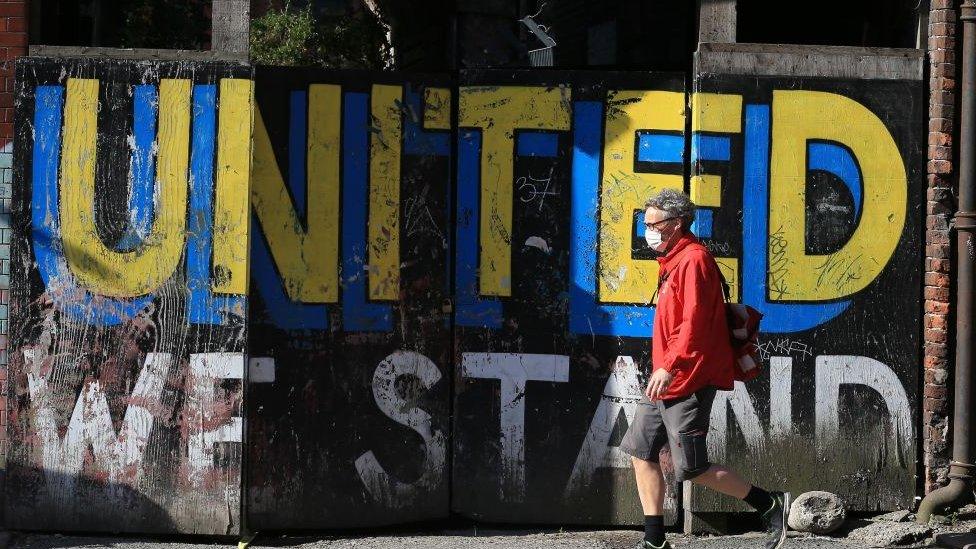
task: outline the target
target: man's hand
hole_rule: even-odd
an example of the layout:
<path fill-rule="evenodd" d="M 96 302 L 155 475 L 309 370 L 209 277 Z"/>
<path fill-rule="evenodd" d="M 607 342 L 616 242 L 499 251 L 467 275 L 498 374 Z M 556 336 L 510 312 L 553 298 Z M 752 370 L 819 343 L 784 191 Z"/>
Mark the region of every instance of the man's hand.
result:
<path fill-rule="evenodd" d="M 653 373 L 648 383 L 645 394 L 649 400 L 658 400 L 670 385 L 673 379 L 673 375 L 664 369 L 656 369 Z"/>

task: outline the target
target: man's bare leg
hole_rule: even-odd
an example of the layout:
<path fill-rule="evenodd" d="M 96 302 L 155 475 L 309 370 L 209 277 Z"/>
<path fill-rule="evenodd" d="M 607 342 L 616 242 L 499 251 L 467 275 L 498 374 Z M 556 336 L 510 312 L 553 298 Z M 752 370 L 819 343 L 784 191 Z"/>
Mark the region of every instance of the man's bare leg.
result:
<path fill-rule="evenodd" d="M 644 515 L 663 515 L 663 505 L 665 488 L 663 475 L 659 464 L 653 462 L 632 457 L 633 466 L 640 499 Z"/>
<path fill-rule="evenodd" d="M 694 478 L 692 482 L 706 487 L 741 500 L 747 496 L 753 485 L 741 478 L 738 474 L 724 466 L 715 464 L 710 467 L 707 471 Z"/>
<path fill-rule="evenodd" d="M 790 493 L 778 492 L 770 493 L 745 481 L 735 472 L 721 465 L 712 465 L 708 470 L 692 479 L 692 482 L 744 501 L 759 512 L 767 526 L 770 536 L 765 545 L 766 549 L 779 549 L 784 543 L 786 539 L 788 515 L 790 502 Z"/>
<path fill-rule="evenodd" d="M 645 520 L 645 526 L 644 547 L 666 548 L 663 519 L 665 485 L 660 465 L 657 463 L 632 457 L 632 461 L 637 485 Z"/>

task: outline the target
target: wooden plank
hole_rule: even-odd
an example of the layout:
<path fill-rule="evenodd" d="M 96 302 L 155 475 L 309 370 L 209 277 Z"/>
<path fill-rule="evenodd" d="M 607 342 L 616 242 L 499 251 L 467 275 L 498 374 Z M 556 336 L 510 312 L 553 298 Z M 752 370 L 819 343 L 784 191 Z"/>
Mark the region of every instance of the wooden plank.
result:
<path fill-rule="evenodd" d="M 809 490 L 827 490 L 841 495 L 849 510 L 878 511 L 909 507 L 914 495 L 917 456 L 922 303 L 921 296 L 925 191 L 924 163 L 925 123 L 922 81 L 886 77 L 877 79 L 711 74 L 696 74 L 692 125 L 701 144 L 691 166 L 693 175 L 721 177 L 720 205 L 713 212 L 708 246 L 740 257 L 742 299 L 765 314 L 760 342 L 763 376 L 716 397 L 709 440 L 710 460 L 726 465 L 767 490 L 789 489 L 796 495 Z M 743 503 L 692 485 L 685 510 L 695 513 L 749 510 Z"/>
<path fill-rule="evenodd" d="M 5 513 L 10 527 L 35 530 L 237 534 L 241 520 L 241 470 L 246 329 L 244 317 L 246 295 L 218 294 L 211 267 L 214 230 L 236 241 L 248 241 L 247 224 L 214 223 L 228 217 L 213 200 L 216 142 L 244 142 L 244 147 L 223 146 L 222 162 L 246 170 L 250 164 L 249 120 L 231 136 L 219 134 L 216 118 L 228 116 L 217 102 L 250 110 L 250 71 L 234 65 L 25 58 L 18 61 L 16 108 L 12 287 L 11 394 L 15 396 L 9 432 Z M 235 98 L 219 84 L 243 81 L 245 90 Z"/>
<path fill-rule="evenodd" d="M 444 518 L 449 515 L 450 305 L 449 234 L 451 91 L 446 77 L 425 76 L 414 81 L 383 73 L 348 73 L 311 69 L 259 67 L 256 73 L 257 108 L 252 180 L 256 223 L 252 260 L 250 352 L 265 374 L 249 388 L 249 526 L 254 529 L 297 529 L 365 527 Z"/>
<path fill-rule="evenodd" d="M 737 11 L 737 0 L 697 0 L 698 8 L 698 43 L 734 43 L 736 39 Z"/>
<path fill-rule="evenodd" d="M 496 522 L 636 525 L 643 519 L 630 460 L 618 447 L 637 410 L 649 361 L 652 309 L 648 304 L 657 276 L 657 264 L 635 232 L 638 212 L 654 187 L 681 186 L 685 94 L 681 75 L 663 74 L 467 71 L 462 73 L 457 120 L 461 130 L 458 161 L 453 466 L 453 511 L 469 517 Z M 652 134 L 669 152 L 654 156 L 639 135 Z M 665 507 L 669 524 L 677 519 L 677 499 L 669 487 Z M 670 453 L 660 460 L 672 487 Z"/>
<path fill-rule="evenodd" d="M 159 61 L 193 61 L 204 62 L 213 61 L 236 62 L 247 62 L 248 56 L 246 52 L 241 53 L 225 51 L 208 51 L 138 48 L 120 48 L 72 46 L 29 45 L 29 53 L 31 57 L 70 58 L 120 59 Z"/>
<path fill-rule="evenodd" d="M 249 52 L 250 0 L 212 0 L 211 7 L 212 31 L 212 50 L 247 56 Z"/>
<path fill-rule="evenodd" d="M 778 76 L 852 78 L 895 80 L 921 80 L 923 75 L 924 51 L 916 49 L 853 47 L 841 46 L 748 44 L 700 43 L 695 55 L 695 73 L 712 75 L 733 74 L 748 76 Z"/>

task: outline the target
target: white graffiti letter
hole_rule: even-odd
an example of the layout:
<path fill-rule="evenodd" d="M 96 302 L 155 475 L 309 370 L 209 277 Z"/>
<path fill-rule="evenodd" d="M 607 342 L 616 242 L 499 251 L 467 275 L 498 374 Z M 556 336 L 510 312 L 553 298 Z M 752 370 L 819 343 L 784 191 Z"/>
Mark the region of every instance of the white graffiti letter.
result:
<path fill-rule="evenodd" d="M 793 359 L 789 357 L 775 356 L 770 358 L 770 438 L 774 440 L 788 437 L 793 433 L 792 416 L 792 371 Z"/>
<path fill-rule="evenodd" d="M 188 444 L 189 480 L 193 486 L 199 486 L 202 482 L 206 472 L 215 467 L 214 459 L 215 455 L 214 445 L 219 442 L 242 442 L 243 420 L 238 416 L 232 416 L 228 421 L 224 421 L 218 411 L 215 381 L 223 379 L 243 379 L 244 371 L 244 355 L 240 353 L 199 353 L 190 355 L 186 418 L 189 433 Z"/>
<path fill-rule="evenodd" d="M 396 351 L 384 359 L 375 370 L 372 382 L 373 395 L 378 407 L 386 416 L 418 433 L 424 439 L 426 452 L 424 471 L 417 480 L 411 483 L 404 483 L 390 476 L 383 468 L 372 451 L 365 452 L 356 460 L 355 465 L 362 481 L 374 499 L 391 508 L 412 506 L 421 499 L 429 497 L 440 489 L 446 474 L 446 457 L 447 449 L 446 438 L 443 432 L 433 430 L 430 414 L 411 403 L 398 393 L 395 387 L 396 380 L 402 376 L 414 376 L 419 380 L 424 389 L 429 390 L 441 379 L 441 373 L 435 364 L 424 355 L 410 351 Z"/>
<path fill-rule="evenodd" d="M 81 472 L 87 450 L 91 448 L 95 463 L 99 470 L 107 472 L 110 484 L 136 486 L 142 472 L 142 461 L 154 420 L 149 408 L 155 403 L 159 403 L 165 377 L 173 358 L 169 353 L 148 353 L 130 397 L 119 433 L 115 433 L 106 396 L 97 380 L 86 382 L 77 400 L 63 439 L 59 435 L 57 416 L 52 401 L 54 396 L 46 378 L 40 374 L 41 369 L 35 365 L 27 374 L 30 397 L 33 409 L 34 430 L 41 442 L 43 466 L 54 492 L 70 489 L 73 479 Z M 24 352 L 27 363 L 32 363 L 35 357 L 32 349 Z"/>
<path fill-rule="evenodd" d="M 610 440 L 620 415 L 624 414 L 628 427 L 633 421 L 638 403 L 643 395 L 637 375 L 637 368 L 631 356 L 617 356 L 613 370 L 607 382 L 565 490 L 565 495 L 568 499 L 589 485 L 596 470 L 600 468 L 631 468 L 630 458 L 617 447 L 610 445 Z"/>
<path fill-rule="evenodd" d="M 735 382 L 733 392 L 721 391 L 717 392 L 714 400 L 710 418 L 710 429 L 707 441 L 708 447 L 708 455 L 717 460 L 723 459 L 726 454 L 726 442 L 728 415 L 728 409 L 730 404 L 734 416 L 743 436 L 747 446 L 751 452 L 761 451 L 765 446 L 765 433 L 756 411 L 754 403 L 745 386 L 742 382 Z"/>
<path fill-rule="evenodd" d="M 717 459 L 726 455 L 726 439 L 728 424 L 728 409 L 730 405 L 747 446 L 751 452 L 762 451 L 768 440 L 755 408 L 754 402 L 743 383 L 737 381 L 732 392 L 718 392 L 713 403 L 710 420 L 711 424 L 708 445 L 709 454 Z M 793 432 L 792 417 L 792 357 L 771 357 L 769 370 L 770 376 L 770 396 L 769 439 L 787 438 Z"/>
<path fill-rule="evenodd" d="M 840 435 L 839 400 L 841 385 L 860 385 L 872 388 L 884 399 L 888 412 L 888 432 L 891 437 L 889 448 L 894 448 L 898 450 L 889 454 L 889 461 L 896 467 L 914 459 L 914 432 L 909 401 L 902 384 L 895 373 L 886 365 L 867 356 L 820 356 L 816 358 L 816 438 L 818 447 L 822 448 L 835 442 Z"/>
<path fill-rule="evenodd" d="M 502 461 L 500 496 L 503 501 L 518 502 L 525 500 L 525 457 L 524 424 L 526 388 L 527 381 L 567 382 L 569 377 L 569 357 L 560 355 L 496 353 L 462 353 L 462 376 L 471 378 L 496 379 L 500 381 L 500 414 Z"/>

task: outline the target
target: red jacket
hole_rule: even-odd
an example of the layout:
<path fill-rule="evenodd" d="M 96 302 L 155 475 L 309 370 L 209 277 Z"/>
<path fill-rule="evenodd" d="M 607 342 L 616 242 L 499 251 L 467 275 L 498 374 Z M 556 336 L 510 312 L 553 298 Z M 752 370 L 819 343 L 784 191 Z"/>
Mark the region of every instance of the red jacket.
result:
<path fill-rule="evenodd" d="M 660 287 L 653 330 L 652 359 L 653 369 L 664 369 L 673 375 L 672 383 L 661 398 L 665 400 L 687 396 L 706 386 L 714 386 L 723 390 L 731 390 L 733 386 L 733 352 L 730 343 L 721 283 L 714 260 L 707 249 L 692 234 L 686 234 L 664 255 L 658 258 L 661 270 L 661 277 L 667 279 Z"/>

